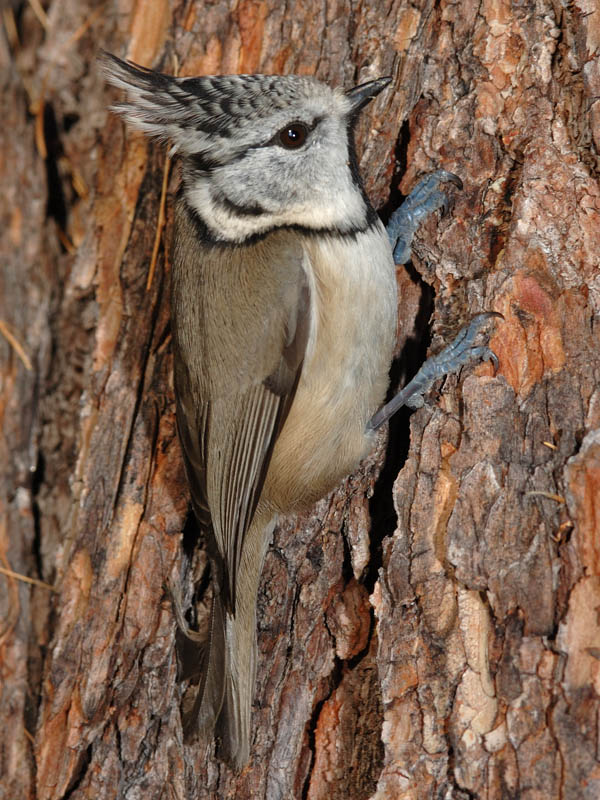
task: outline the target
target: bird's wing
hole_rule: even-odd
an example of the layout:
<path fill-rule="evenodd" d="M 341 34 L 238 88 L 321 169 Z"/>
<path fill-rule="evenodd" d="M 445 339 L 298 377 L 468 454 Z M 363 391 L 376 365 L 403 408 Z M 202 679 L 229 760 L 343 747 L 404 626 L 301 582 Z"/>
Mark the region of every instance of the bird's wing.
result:
<path fill-rule="evenodd" d="M 177 415 L 178 425 L 195 511 L 213 532 L 219 562 L 223 569 L 222 582 L 227 591 L 226 604 L 235 613 L 236 583 L 246 535 L 258 502 L 275 442 L 289 410 L 299 378 L 309 333 L 310 313 L 309 289 L 302 263 L 304 256 L 302 248 L 288 246 L 268 249 L 258 260 L 259 268 L 245 282 L 239 264 L 232 269 L 231 255 L 227 264 L 228 275 L 239 273 L 240 280 L 231 299 L 236 305 L 235 316 L 227 319 L 230 310 L 220 307 L 212 320 L 213 309 L 207 307 L 202 322 L 203 345 L 218 348 L 218 358 L 214 352 L 205 355 L 217 372 L 219 363 L 235 363 L 235 368 L 204 380 L 205 392 L 195 392 L 189 365 L 176 364 Z M 278 253 L 288 263 L 272 264 Z M 243 285 L 246 291 L 243 298 L 235 294 Z M 211 336 L 220 327 L 221 335 Z M 240 321 L 246 315 L 246 325 Z"/>

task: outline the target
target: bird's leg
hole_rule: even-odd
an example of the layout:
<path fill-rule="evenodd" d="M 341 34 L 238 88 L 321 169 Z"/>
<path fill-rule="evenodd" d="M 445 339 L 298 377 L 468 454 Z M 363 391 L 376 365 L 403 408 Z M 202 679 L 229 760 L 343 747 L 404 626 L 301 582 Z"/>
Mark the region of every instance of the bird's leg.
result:
<path fill-rule="evenodd" d="M 376 430 L 404 405 L 414 409 L 424 405 L 424 395 L 438 378 L 458 371 L 463 366 L 475 360 L 491 360 L 497 369 L 498 359 L 487 345 L 476 342 L 478 335 L 483 333 L 490 319 L 503 316 L 495 312 L 478 314 L 459 333 L 453 342 L 436 355 L 429 358 L 410 382 L 372 417 L 367 426 L 367 430 Z M 419 225 L 430 213 L 439 209 L 447 210 L 450 197 L 439 187 L 442 182 L 451 182 L 461 189 L 463 184 L 457 176 L 444 170 L 439 170 L 424 177 L 416 186 L 400 207 L 391 216 L 387 229 L 396 264 L 403 264 L 409 260 L 412 240 Z"/>
<path fill-rule="evenodd" d="M 496 312 L 487 312 L 475 316 L 468 325 L 461 329 L 454 341 L 439 353 L 429 358 L 410 382 L 372 417 L 367 426 L 367 430 L 376 430 L 404 405 L 414 409 L 422 407 L 424 403 L 423 395 L 428 391 L 437 379 L 457 371 L 463 366 L 475 360 L 491 360 L 497 369 L 498 359 L 491 349 L 485 344 L 475 344 L 476 337 L 483 331 L 490 319 L 503 316 Z"/>

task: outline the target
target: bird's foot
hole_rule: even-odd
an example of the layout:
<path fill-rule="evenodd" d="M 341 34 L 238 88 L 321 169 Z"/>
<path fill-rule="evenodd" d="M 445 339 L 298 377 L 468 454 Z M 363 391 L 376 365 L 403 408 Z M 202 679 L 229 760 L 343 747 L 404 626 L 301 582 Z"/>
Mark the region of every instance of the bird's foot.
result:
<path fill-rule="evenodd" d="M 462 182 L 458 176 L 445 170 L 440 169 L 422 178 L 416 185 L 402 204 L 391 216 L 387 226 L 387 231 L 396 264 L 403 264 L 410 260 L 411 254 L 411 246 L 414 235 L 422 221 L 433 212 L 439 209 L 447 211 L 450 205 L 451 196 L 439 186 L 443 183 L 450 182 L 462 190 Z"/>
<path fill-rule="evenodd" d="M 487 312 L 475 316 L 468 325 L 461 329 L 453 342 L 436 355 L 429 358 L 410 382 L 388 403 L 374 415 L 368 424 L 368 429 L 375 430 L 385 422 L 400 408 L 405 405 L 414 409 L 422 407 L 424 403 L 424 395 L 438 378 L 456 372 L 468 363 L 481 360 L 491 360 L 496 370 L 498 366 L 498 358 L 487 344 L 487 334 L 485 343 L 481 344 L 476 343 L 478 335 L 483 333 L 491 319 L 502 318 L 502 315 L 496 312 Z"/>

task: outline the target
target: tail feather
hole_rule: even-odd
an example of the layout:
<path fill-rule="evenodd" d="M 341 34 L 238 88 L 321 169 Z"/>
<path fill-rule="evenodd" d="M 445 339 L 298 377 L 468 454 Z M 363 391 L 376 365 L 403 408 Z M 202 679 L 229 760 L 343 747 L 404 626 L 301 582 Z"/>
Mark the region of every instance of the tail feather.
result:
<path fill-rule="evenodd" d="M 224 611 L 222 600 L 217 595 L 213 601 L 211 630 L 201 644 L 187 636 L 178 649 L 182 678 L 202 674 L 192 707 L 183 714 L 183 726 L 186 739 L 192 739 L 197 735 L 204 743 L 216 738 L 218 756 L 237 772 L 248 762 L 249 755 L 251 711 L 256 668 L 255 614 L 250 625 L 247 614 L 241 619 Z"/>
<path fill-rule="evenodd" d="M 227 614 L 225 635 L 229 659 L 229 666 L 221 712 L 217 721 L 215 732 L 218 743 L 218 756 L 236 770 L 240 769 L 249 761 L 250 749 L 251 714 L 257 663 L 256 628 L 255 606 L 247 616 L 239 614 L 234 617 Z"/>
<path fill-rule="evenodd" d="M 212 740 L 216 722 L 222 709 L 229 670 L 227 649 L 225 645 L 225 615 L 221 599 L 217 595 L 213 600 L 209 633 L 200 653 L 202 675 L 193 706 L 189 711 L 184 714 L 183 725 L 186 738 L 191 737 L 196 733 L 205 741 Z"/>
<path fill-rule="evenodd" d="M 196 655 L 186 654 L 190 675 L 195 667 L 188 661 L 202 659 L 203 675 L 191 710 L 184 715 L 184 729 L 186 736 L 198 732 L 204 741 L 216 738 L 218 756 L 234 770 L 239 771 L 249 760 L 250 750 L 251 716 L 257 661 L 256 628 L 256 606 L 259 582 L 265 553 L 276 520 L 255 518 L 248 531 L 239 570 L 234 613 L 226 609 L 220 595 L 216 592 L 213 601 L 211 623 L 208 636 L 202 638 L 190 631 L 181 612 L 177 613 L 179 624 L 188 639 L 195 644 Z"/>

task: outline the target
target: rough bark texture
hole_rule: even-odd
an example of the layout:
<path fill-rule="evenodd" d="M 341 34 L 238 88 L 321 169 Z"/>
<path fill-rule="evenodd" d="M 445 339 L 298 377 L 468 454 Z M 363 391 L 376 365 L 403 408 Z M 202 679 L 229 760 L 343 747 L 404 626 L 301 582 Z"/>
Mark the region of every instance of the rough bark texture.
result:
<path fill-rule="evenodd" d="M 95 798 L 366 798 L 598 798 L 600 794 L 600 269 L 599 265 L 600 11 L 592 0 L 569 3 L 501 0 L 297 3 L 258 0 L 50 1 L 44 8 L 17 0 L 2 9 L 0 167 L 2 175 L 0 305 L 0 565 L 53 585 L 55 591 L 0 575 L 0 798 Z M 367 110 L 356 132 L 368 191 L 376 206 L 389 211 L 422 173 L 441 167 L 458 173 L 466 184 L 449 217 L 428 220 L 420 232 L 412 274 L 401 272 L 399 347 L 408 363 L 424 353 L 433 308 L 434 350 L 478 310 L 498 310 L 505 316 L 491 343 L 501 362 L 497 376 L 487 364 L 445 382 L 428 407 L 395 420 L 389 438 L 355 476 L 303 518 L 282 524 L 268 553 L 259 606 L 259 673 L 255 700 L 253 756 L 247 769 L 237 777 L 202 749 L 182 744 L 174 617 L 163 585 L 170 574 L 191 574 L 193 524 L 186 527 L 188 497 L 174 425 L 168 309 L 170 210 L 151 288 L 145 291 L 163 176 L 164 151 L 129 131 L 105 109 L 117 94 L 104 86 L 94 58 L 101 47 L 146 65 L 181 74 L 300 71 L 345 86 L 390 73 L 395 85 Z M 174 169 L 166 209 L 178 178 Z"/>

